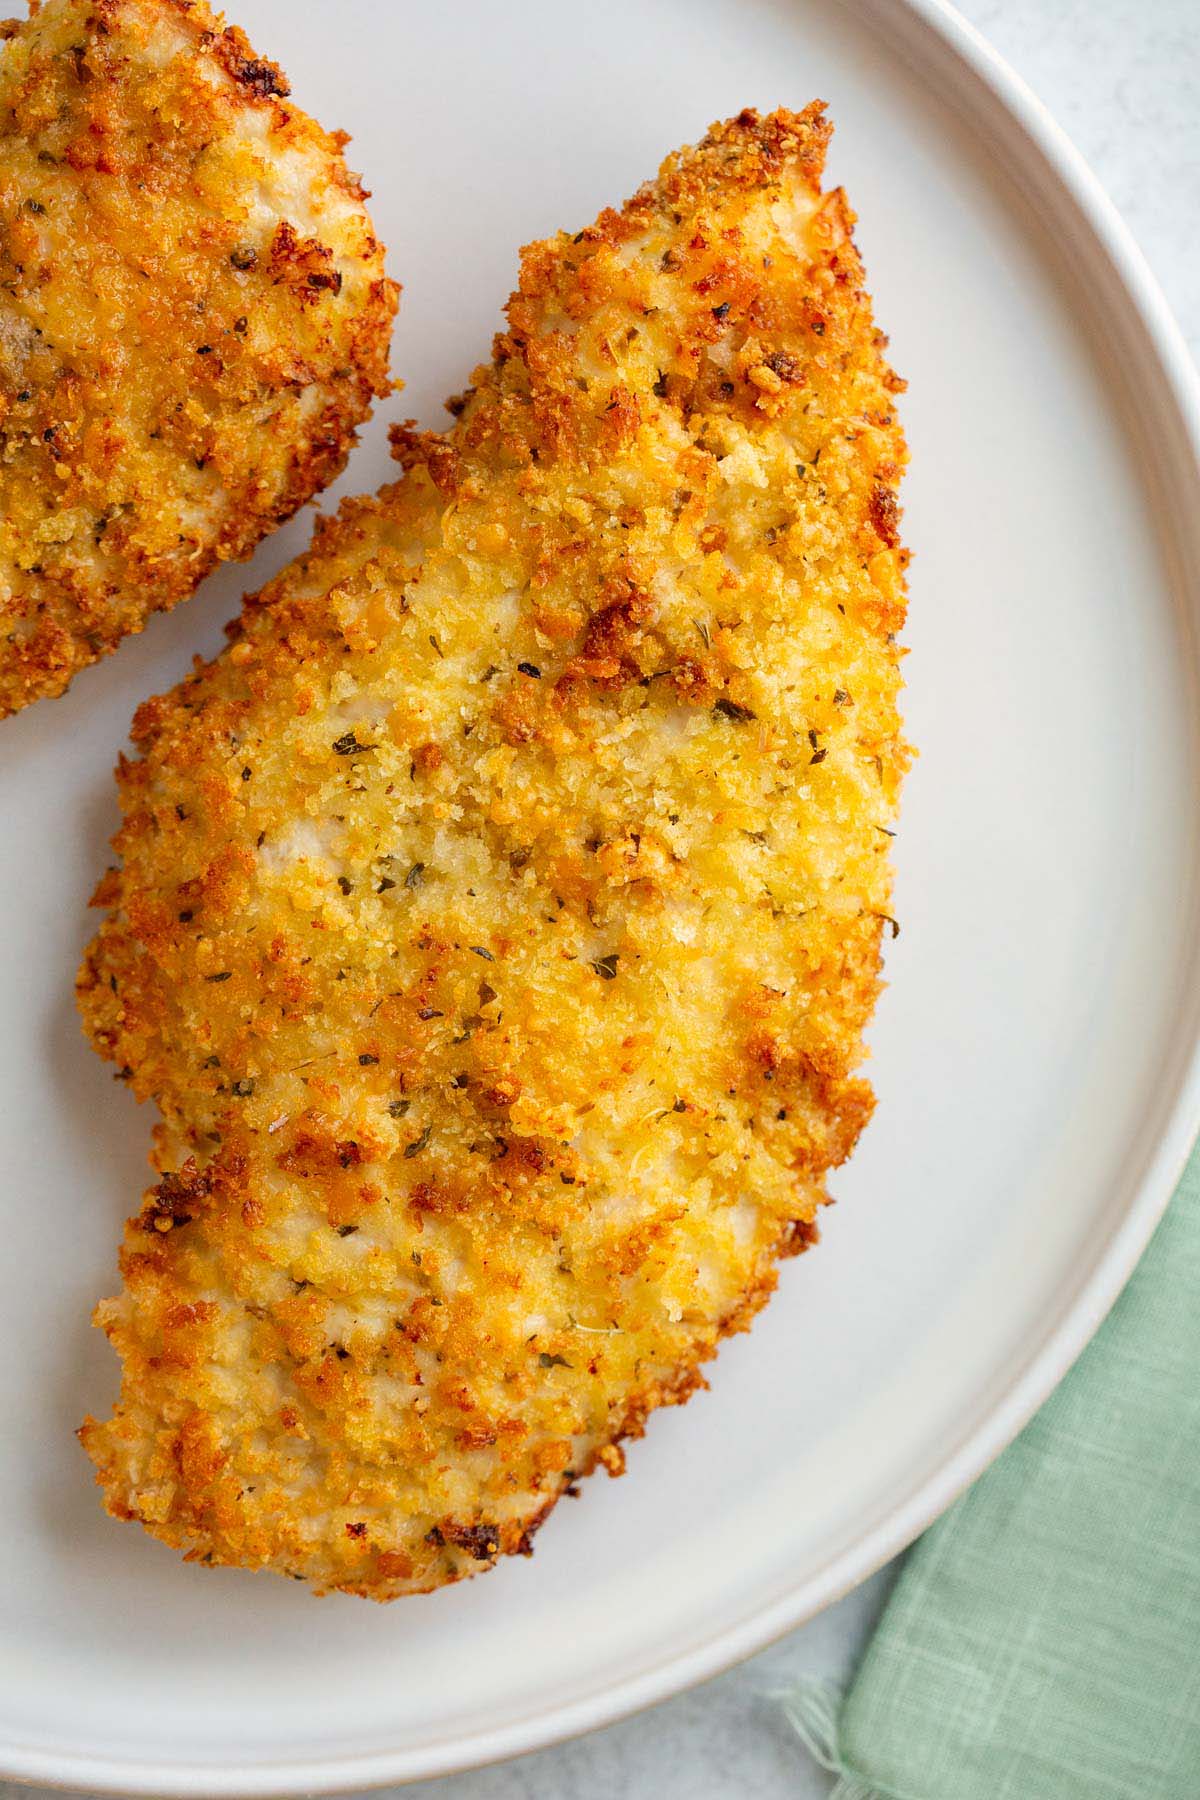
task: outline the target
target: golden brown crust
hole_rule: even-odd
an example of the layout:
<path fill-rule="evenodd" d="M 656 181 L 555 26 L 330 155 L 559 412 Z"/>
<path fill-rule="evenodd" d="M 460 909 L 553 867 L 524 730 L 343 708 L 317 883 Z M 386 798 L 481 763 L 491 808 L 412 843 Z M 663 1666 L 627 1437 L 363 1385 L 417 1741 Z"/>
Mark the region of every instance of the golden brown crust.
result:
<path fill-rule="evenodd" d="M 75 672 L 191 592 L 216 561 L 247 557 L 262 538 L 337 475 L 373 396 L 388 392 L 387 353 L 396 296 L 342 145 L 289 102 L 285 78 L 201 0 L 48 0 L 0 46 L 0 716 L 65 688 Z"/>
<path fill-rule="evenodd" d="M 161 1178 L 125 1235 L 124 1292 L 98 1315 L 125 1361 L 115 1416 L 83 1428 L 111 1509 L 202 1560 L 263 1566 L 376 1599 L 442 1585 L 523 1549 L 557 1497 L 598 1462 L 618 1473 L 621 1437 L 640 1434 L 650 1410 L 688 1397 L 723 1333 L 743 1328 L 774 1286 L 776 1261 L 811 1242 L 828 1170 L 848 1156 L 873 1104 L 860 1064 L 890 900 L 889 833 L 906 758 L 896 707 L 904 561 L 891 497 L 906 455 L 842 195 L 818 187 L 827 128 L 817 106 L 800 115 L 740 115 L 586 232 L 529 247 L 493 362 L 478 370 L 450 435 L 396 434 L 405 479 L 322 524 L 312 550 L 248 603 L 225 654 L 137 714 L 137 760 L 122 763 L 120 859 L 95 896 L 107 915 L 79 978 L 92 1041 L 163 1114 L 154 1156 Z"/>

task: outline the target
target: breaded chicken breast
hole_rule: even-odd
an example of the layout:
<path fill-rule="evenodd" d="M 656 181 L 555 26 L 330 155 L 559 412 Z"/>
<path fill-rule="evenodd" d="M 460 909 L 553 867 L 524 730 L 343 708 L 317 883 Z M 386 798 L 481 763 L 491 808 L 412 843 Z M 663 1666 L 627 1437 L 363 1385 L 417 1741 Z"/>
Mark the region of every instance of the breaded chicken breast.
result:
<path fill-rule="evenodd" d="M 387 279 L 360 185 L 343 162 L 344 135 L 329 135 L 288 101 L 285 77 L 198 0 L 34 0 L 28 22 L 5 25 L 0 63 L 0 717 L 65 688 L 76 672 L 191 592 L 217 561 L 247 557 L 263 537 L 338 474 L 372 397 L 388 392 L 387 351 L 398 289 Z"/>
<path fill-rule="evenodd" d="M 889 840 L 906 753 L 896 710 L 904 586 L 895 488 L 906 455 L 843 194 L 820 191 L 828 128 L 818 104 L 798 115 L 745 113 L 665 164 L 656 182 L 584 231 L 528 247 L 492 363 L 478 370 L 449 436 L 397 433 L 405 478 L 322 524 L 312 550 L 249 603 L 224 654 L 136 715 L 137 760 L 122 762 L 120 860 L 95 895 L 107 915 L 79 977 L 92 1042 L 162 1114 L 153 1157 L 159 1176 L 124 1238 L 124 1292 L 97 1315 L 125 1362 L 117 1411 L 82 1429 L 110 1509 L 202 1561 L 265 1568 L 379 1600 L 439 1586 L 525 1550 L 557 1499 L 599 1462 L 614 1473 L 653 1408 L 687 1398 L 723 1334 L 744 1327 L 774 1286 L 776 1262 L 811 1242 L 828 1172 L 849 1154 L 873 1104 L 859 1067 L 890 910 Z"/>

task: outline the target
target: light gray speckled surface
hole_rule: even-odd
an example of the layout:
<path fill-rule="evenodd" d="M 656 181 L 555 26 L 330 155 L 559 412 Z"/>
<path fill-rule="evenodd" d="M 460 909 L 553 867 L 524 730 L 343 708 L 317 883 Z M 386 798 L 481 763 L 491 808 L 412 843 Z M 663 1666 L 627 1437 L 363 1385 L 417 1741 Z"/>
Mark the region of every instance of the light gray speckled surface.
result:
<path fill-rule="evenodd" d="M 959 0 L 960 8 L 1028 80 L 1085 154 L 1130 224 L 1177 313 L 1194 353 L 1200 352 L 1200 257 L 1196 252 L 1196 222 L 1200 217 L 1200 0 Z M 622 1724 L 504 1766 L 404 1789 L 407 1800 L 651 1800 L 818 1800 L 831 1786 L 794 1739 L 770 1697 L 772 1689 L 801 1672 L 847 1677 L 886 1597 L 891 1575 L 887 1569 L 824 1614 L 750 1662 L 703 1687 Z M 23 1800 L 34 1791 L 0 1783 L 0 1800 Z"/>

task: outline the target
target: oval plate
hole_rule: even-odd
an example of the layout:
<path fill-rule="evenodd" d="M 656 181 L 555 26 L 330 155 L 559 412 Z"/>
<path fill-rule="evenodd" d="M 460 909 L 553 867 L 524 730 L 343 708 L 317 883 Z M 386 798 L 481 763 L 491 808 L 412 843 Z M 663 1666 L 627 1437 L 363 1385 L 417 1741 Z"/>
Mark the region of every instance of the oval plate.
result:
<path fill-rule="evenodd" d="M 768 1314 L 718 1359 L 711 1393 L 654 1421 L 621 1483 L 593 1482 L 539 1537 L 537 1557 L 442 1594 L 381 1609 L 230 1571 L 204 1573 L 102 1514 L 72 1427 L 112 1397 L 116 1367 L 87 1314 L 112 1283 L 119 1224 L 141 1192 L 150 1123 L 81 1043 L 70 980 L 87 928 L 84 904 L 116 819 L 108 771 L 138 699 L 175 681 L 238 601 L 307 538 L 300 520 L 72 690 L 2 727 L 0 937 L 7 946 L 0 1023 L 0 1143 L 9 1173 L 3 1293 L 9 1356 L 0 1404 L 0 1768 L 7 1776 L 132 1793 L 217 1796 L 339 1789 L 444 1773 L 602 1724 L 716 1672 L 817 1611 L 909 1541 L 1005 1444 L 1076 1356 L 1120 1288 L 1165 1204 L 1200 1117 L 1197 1064 L 1199 408 L 1194 375 L 1155 286 L 1108 203 L 1042 109 L 964 23 L 934 0 L 681 0 L 410 7 L 342 0 L 336 10 L 240 0 L 237 21 L 290 72 L 297 98 L 327 124 L 348 126 L 405 294 L 394 362 L 409 388 L 367 432 L 344 487 L 370 489 L 387 476 L 384 423 L 406 410 L 430 424 L 487 348 L 523 242 L 623 198 L 676 146 L 740 107 L 828 99 L 837 128 L 831 173 L 850 190 L 878 313 L 912 389 L 903 408 L 913 453 L 905 532 L 915 551 L 907 716 L 919 749 L 898 844 L 900 937 L 874 1034 L 878 1116 L 838 1191 L 819 1251 L 786 1270 Z"/>

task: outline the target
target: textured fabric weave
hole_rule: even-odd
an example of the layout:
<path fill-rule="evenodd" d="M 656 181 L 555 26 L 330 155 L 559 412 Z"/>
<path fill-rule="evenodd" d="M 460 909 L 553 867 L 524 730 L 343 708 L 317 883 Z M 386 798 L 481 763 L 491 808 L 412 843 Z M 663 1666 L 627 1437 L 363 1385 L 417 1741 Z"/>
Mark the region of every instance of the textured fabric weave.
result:
<path fill-rule="evenodd" d="M 842 1774 L 841 1795 L 892 1795 L 898 1800 L 1200 1800 L 1200 1156 L 1196 1152 L 1142 1262 L 1093 1344 L 1017 1441 L 913 1549 L 838 1718 L 818 1692 L 790 1696 L 790 1709 L 821 1759 Z"/>

